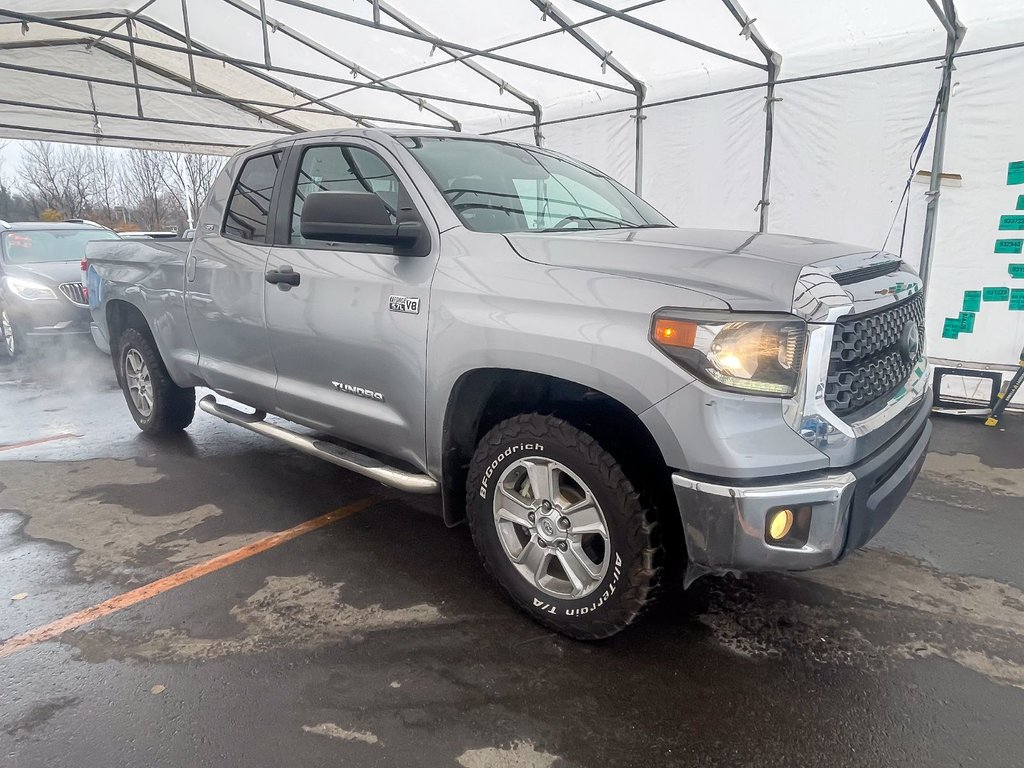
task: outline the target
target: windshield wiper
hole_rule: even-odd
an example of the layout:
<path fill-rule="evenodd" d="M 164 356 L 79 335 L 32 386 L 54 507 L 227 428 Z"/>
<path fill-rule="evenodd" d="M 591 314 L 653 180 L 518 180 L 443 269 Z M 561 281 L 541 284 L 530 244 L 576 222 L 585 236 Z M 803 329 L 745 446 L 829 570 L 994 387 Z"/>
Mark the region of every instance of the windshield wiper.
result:
<path fill-rule="evenodd" d="M 642 228 L 650 226 L 661 226 L 642 223 L 637 223 L 611 217 L 593 216 L 568 216 L 559 221 L 557 226 L 539 230 L 543 232 L 566 231 L 566 225 L 575 222 L 586 222 L 591 225 L 592 230 L 602 229 L 625 228 Z M 594 223 L 607 223 L 615 225 L 614 227 L 597 227 Z"/>

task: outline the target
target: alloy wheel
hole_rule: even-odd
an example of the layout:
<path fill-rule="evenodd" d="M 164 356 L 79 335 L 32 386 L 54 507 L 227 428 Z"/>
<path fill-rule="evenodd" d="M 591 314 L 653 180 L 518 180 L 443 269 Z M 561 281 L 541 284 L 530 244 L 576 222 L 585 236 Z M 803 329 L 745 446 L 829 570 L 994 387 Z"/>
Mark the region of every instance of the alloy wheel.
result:
<path fill-rule="evenodd" d="M 593 493 L 579 477 L 560 462 L 541 457 L 529 457 L 515 461 L 500 475 L 493 503 L 494 522 L 504 551 L 519 574 L 535 587 L 550 595 L 564 599 L 579 599 L 593 592 L 603 582 L 609 566 L 610 542 L 607 522 Z"/>
<path fill-rule="evenodd" d="M 153 390 L 151 377 L 147 364 L 138 349 L 130 348 L 125 355 L 125 379 L 129 394 L 136 409 L 143 418 L 149 417 L 153 410 Z"/>

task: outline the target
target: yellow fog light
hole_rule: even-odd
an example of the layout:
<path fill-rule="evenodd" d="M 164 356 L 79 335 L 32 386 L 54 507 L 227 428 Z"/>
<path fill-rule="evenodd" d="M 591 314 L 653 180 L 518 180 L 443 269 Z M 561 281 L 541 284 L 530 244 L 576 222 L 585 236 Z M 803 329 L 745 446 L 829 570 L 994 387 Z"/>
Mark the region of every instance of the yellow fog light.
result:
<path fill-rule="evenodd" d="M 769 538 L 775 541 L 780 541 L 786 538 L 792 528 L 794 520 L 794 515 L 792 510 L 788 508 L 783 508 L 770 511 L 767 523 L 767 530 Z"/>

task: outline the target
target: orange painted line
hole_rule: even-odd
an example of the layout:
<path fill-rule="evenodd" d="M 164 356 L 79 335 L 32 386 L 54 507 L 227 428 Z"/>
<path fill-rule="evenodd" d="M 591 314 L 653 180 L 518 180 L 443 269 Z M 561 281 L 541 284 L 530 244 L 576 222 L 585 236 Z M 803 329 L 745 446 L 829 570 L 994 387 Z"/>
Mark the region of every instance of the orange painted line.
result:
<path fill-rule="evenodd" d="M 26 447 L 43 443 L 53 441 L 71 438 L 77 438 L 81 435 L 70 433 L 62 433 L 57 435 L 20 442 L 12 444 L 0 445 L 0 451 L 12 450 L 19 448 Z"/>
<path fill-rule="evenodd" d="M 182 570 L 22 634 L 11 637 L 0 646 L 0 658 L 4 658 L 33 645 L 53 639 L 67 632 L 124 609 L 253 556 L 364 510 L 378 500 L 372 497 L 360 500 L 280 532 L 270 535 L 244 546 Z"/>

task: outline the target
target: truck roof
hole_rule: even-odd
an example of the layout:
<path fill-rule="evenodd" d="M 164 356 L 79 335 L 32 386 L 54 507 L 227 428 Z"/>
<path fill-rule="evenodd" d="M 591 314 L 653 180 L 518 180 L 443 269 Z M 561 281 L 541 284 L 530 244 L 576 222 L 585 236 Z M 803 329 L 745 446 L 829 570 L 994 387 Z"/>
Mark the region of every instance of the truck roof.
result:
<path fill-rule="evenodd" d="M 251 146 L 242 151 L 247 152 L 253 149 L 287 145 L 297 139 L 321 137 L 328 138 L 337 138 L 346 136 L 372 138 L 389 137 L 393 138 L 412 137 L 431 137 L 464 138 L 492 141 L 510 144 L 519 143 L 502 138 L 440 129 L 412 129 L 348 128 L 346 129 L 330 129 L 318 131 L 302 132 L 276 138 Z"/>

